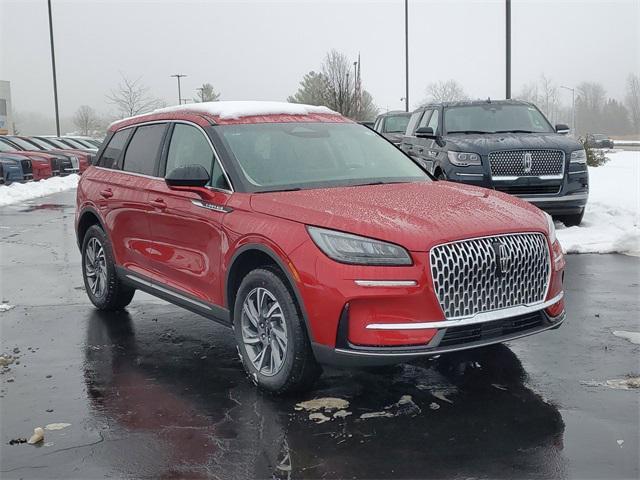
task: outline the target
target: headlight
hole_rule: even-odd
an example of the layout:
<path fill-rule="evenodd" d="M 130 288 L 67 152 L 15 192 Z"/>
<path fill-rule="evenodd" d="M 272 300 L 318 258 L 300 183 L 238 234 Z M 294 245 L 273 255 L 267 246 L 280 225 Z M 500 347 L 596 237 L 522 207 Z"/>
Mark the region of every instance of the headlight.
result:
<path fill-rule="evenodd" d="M 477 165 L 481 165 L 481 159 L 479 155 L 475 153 L 448 151 L 448 158 L 451 163 L 457 166 L 465 167 L 466 166 Z"/>
<path fill-rule="evenodd" d="M 586 153 L 584 149 L 580 149 L 582 150 L 577 150 L 572 152 L 570 158 L 570 163 L 582 164 L 586 164 L 587 158 Z"/>
<path fill-rule="evenodd" d="M 555 243 L 556 241 L 556 233 L 554 221 L 552 217 L 552 216 L 545 212 L 544 212 L 547 219 L 548 224 L 549 234 L 551 244 Z"/>
<path fill-rule="evenodd" d="M 365 265 L 411 265 L 412 261 L 408 252 L 402 247 L 377 240 L 336 231 L 308 226 L 308 231 L 315 244 L 330 258 L 342 263 Z"/>

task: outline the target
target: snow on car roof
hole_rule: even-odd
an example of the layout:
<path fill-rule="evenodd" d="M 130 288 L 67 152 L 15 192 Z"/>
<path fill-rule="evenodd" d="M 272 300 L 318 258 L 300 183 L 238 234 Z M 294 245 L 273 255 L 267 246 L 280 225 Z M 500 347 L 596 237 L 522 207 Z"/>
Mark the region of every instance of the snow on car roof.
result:
<path fill-rule="evenodd" d="M 324 106 L 316 106 L 284 102 L 266 101 L 217 101 L 215 102 L 206 102 L 168 107 L 155 110 L 151 113 L 164 113 L 189 111 L 196 113 L 202 113 L 217 117 L 221 119 L 236 119 L 244 117 L 268 115 L 297 115 L 320 114 L 330 114 L 339 115 L 338 113 Z"/>

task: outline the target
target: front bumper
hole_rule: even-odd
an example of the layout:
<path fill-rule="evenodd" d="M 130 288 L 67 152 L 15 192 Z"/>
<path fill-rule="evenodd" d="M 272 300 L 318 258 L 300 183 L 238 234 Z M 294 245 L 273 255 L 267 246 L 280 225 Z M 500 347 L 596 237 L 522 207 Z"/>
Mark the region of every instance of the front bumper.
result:
<path fill-rule="evenodd" d="M 313 343 L 312 347 L 317 360 L 323 364 L 341 367 L 356 367 L 388 365 L 407 362 L 420 357 L 432 356 L 491 345 L 510 341 L 559 327 L 564 321 L 566 314 L 564 310 L 554 318 L 543 310 L 536 311 L 501 319 L 471 323 L 460 322 L 460 325 L 440 328 L 435 336 L 425 345 L 394 347 L 362 347 L 350 344 L 346 338 L 341 338 L 339 329 L 338 341 L 335 348 Z M 446 324 L 455 322 L 432 322 Z"/>
<path fill-rule="evenodd" d="M 555 197 L 519 197 L 529 202 L 541 209 L 552 215 L 571 214 L 578 214 L 585 208 L 588 198 L 588 191 L 583 191 Z"/>

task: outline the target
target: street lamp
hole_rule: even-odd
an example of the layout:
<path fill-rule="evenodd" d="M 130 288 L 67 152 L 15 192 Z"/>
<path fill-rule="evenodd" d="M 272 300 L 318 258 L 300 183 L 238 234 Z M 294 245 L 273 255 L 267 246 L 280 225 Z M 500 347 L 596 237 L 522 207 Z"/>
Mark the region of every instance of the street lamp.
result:
<path fill-rule="evenodd" d="M 576 132 L 575 113 L 575 90 L 576 89 L 565 86 L 561 86 L 561 88 L 568 90 L 572 92 L 572 125 L 573 135 L 575 136 Z"/>
<path fill-rule="evenodd" d="M 56 132 L 57 136 L 60 137 L 60 129 L 59 114 L 58 101 L 57 84 L 56 67 L 55 60 L 54 39 L 53 35 L 52 14 L 51 0 L 48 0 L 48 16 L 49 22 L 50 44 L 51 53 L 52 69 L 53 79 L 54 101 L 55 110 Z"/>
<path fill-rule="evenodd" d="M 506 11 L 505 9 L 506 25 L 505 31 L 506 39 L 506 99 L 511 99 L 511 0 L 506 0 Z"/>
<path fill-rule="evenodd" d="M 169 77 L 173 77 L 177 78 L 178 92 L 178 105 L 181 105 L 182 103 L 181 92 L 181 83 L 180 78 L 188 76 L 185 74 L 174 74 Z"/>
<path fill-rule="evenodd" d="M 408 0 L 405 0 L 405 95 L 404 99 L 405 103 L 405 111 L 409 113 L 409 57 L 408 34 Z"/>

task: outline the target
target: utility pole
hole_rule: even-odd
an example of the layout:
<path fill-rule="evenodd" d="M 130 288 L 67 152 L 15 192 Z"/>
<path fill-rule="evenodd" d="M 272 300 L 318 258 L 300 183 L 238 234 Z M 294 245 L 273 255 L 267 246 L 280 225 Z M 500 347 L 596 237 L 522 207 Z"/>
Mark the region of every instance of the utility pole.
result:
<path fill-rule="evenodd" d="M 52 11 L 51 0 L 48 0 L 48 16 L 49 22 L 50 44 L 51 53 L 52 69 L 53 79 L 54 101 L 55 111 L 56 131 L 56 135 L 60 138 L 60 130 L 59 111 L 58 102 L 57 83 L 56 68 L 55 57 L 54 40 L 52 18 Z"/>
<path fill-rule="evenodd" d="M 511 0 L 506 0 L 506 56 L 506 99 L 511 99 Z"/>
<path fill-rule="evenodd" d="M 409 56 L 408 33 L 408 0 L 405 0 L 405 98 L 404 96 L 405 104 L 405 111 L 409 113 Z"/>
<path fill-rule="evenodd" d="M 565 86 L 561 86 L 561 88 L 563 88 L 572 92 L 572 130 L 574 137 L 576 134 L 575 113 L 575 90 L 576 89 Z"/>
<path fill-rule="evenodd" d="M 185 74 L 174 74 L 170 76 L 173 77 L 177 78 L 178 92 L 178 105 L 182 105 L 181 88 L 181 78 L 188 76 Z"/>

